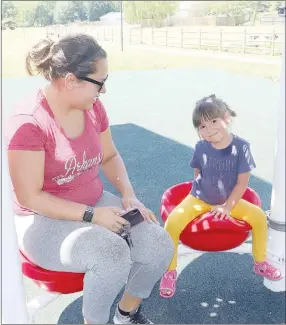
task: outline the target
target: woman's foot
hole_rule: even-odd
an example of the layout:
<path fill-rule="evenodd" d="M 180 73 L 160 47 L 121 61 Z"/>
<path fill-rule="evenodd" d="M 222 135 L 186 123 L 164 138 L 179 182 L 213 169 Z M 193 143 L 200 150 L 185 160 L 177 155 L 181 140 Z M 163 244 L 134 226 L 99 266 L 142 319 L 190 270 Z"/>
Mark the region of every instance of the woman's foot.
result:
<path fill-rule="evenodd" d="M 141 304 L 138 309 L 134 311 L 130 312 L 126 312 L 119 310 L 119 307 L 117 306 L 113 320 L 114 324 L 154 324 L 142 313 L 141 308 Z"/>
<path fill-rule="evenodd" d="M 255 262 L 254 264 L 253 271 L 258 275 L 260 275 L 268 279 L 268 280 L 275 281 L 281 280 L 283 277 L 280 271 L 276 268 L 270 264 L 266 261 L 262 262 Z"/>
<path fill-rule="evenodd" d="M 171 270 L 173 271 L 167 271 L 163 276 L 160 283 L 160 294 L 162 298 L 169 298 L 173 297 L 176 291 L 177 272 L 176 270 Z"/>

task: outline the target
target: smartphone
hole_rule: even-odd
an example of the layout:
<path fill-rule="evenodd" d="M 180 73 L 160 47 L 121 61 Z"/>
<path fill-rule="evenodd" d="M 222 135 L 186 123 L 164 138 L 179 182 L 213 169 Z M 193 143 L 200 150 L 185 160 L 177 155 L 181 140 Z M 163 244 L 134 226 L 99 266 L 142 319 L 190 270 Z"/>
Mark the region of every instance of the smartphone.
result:
<path fill-rule="evenodd" d="M 129 222 L 131 227 L 136 225 L 145 220 L 143 216 L 138 208 L 135 208 L 120 216 Z"/>

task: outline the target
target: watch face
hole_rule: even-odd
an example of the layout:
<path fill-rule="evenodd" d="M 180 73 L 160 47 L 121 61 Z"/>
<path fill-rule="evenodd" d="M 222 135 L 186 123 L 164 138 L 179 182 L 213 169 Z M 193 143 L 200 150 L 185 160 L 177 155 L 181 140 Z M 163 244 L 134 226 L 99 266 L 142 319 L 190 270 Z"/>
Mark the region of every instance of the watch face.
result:
<path fill-rule="evenodd" d="M 88 207 L 88 211 L 91 213 L 93 213 L 93 208 L 92 207 Z"/>

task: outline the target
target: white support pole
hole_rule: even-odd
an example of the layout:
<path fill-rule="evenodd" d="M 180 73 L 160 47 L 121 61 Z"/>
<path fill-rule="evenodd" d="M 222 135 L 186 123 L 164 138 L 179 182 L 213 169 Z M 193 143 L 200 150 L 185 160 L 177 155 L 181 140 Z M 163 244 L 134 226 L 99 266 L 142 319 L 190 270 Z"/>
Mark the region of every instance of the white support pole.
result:
<path fill-rule="evenodd" d="M 24 295 L 23 278 L 21 270 L 19 250 L 14 222 L 14 215 L 12 207 L 11 192 L 10 179 L 8 169 L 6 147 L 2 142 L 2 209 L 1 213 L 2 223 L 2 300 L 2 324 L 28 324 L 29 320 Z"/>
<path fill-rule="evenodd" d="M 123 2 L 122 0 L 120 1 L 120 5 L 121 21 L 121 31 L 120 29 L 121 35 L 121 50 L 123 53 L 123 46 L 124 42 L 123 39 L 124 35 L 123 30 Z"/>
<path fill-rule="evenodd" d="M 280 105 L 278 115 L 278 124 L 276 144 L 276 149 L 274 167 L 274 176 L 273 180 L 271 204 L 268 238 L 268 258 L 271 263 L 278 268 L 283 274 L 285 276 L 285 199 L 285 55 L 283 55 L 282 67 L 280 85 Z M 285 291 L 285 277 L 280 281 L 270 281 L 266 279 L 264 281 L 264 285 L 269 289 L 276 292 L 280 292 Z"/>

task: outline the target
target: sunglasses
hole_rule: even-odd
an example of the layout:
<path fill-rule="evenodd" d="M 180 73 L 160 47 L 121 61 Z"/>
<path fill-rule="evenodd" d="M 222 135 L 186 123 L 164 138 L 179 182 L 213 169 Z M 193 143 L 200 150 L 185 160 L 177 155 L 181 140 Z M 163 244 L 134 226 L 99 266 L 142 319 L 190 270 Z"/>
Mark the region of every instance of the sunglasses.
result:
<path fill-rule="evenodd" d="M 90 82 L 99 86 L 99 87 L 98 91 L 100 92 L 104 85 L 108 77 L 108 74 L 105 79 L 101 82 L 91 78 L 87 77 L 81 77 L 78 79 L 84 80 Z"/>

